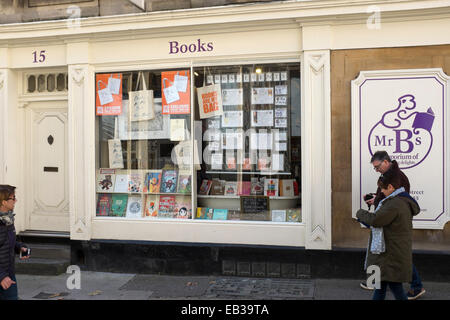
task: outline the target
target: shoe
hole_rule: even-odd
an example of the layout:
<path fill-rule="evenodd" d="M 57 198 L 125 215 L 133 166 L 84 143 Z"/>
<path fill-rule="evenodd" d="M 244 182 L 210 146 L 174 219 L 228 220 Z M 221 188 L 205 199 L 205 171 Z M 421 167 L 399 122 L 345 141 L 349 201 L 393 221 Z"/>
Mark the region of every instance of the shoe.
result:
<path fill-rule="evenodd" d="M 366 281 L 362 281 L 360 282 L 360 286 L 362 289 L 369 290 L 373 290 L 375 289 L 368 286 L 367 285 Z"/>
<path fill-rule="evenodd" d="M 408 300 L 415 300 L 421 296 L 426 292 L 424 288 L 419 289 L 421 290 L 417 289 L 414 290 L 412 289 L 408 291 L 407 296 Z"/>

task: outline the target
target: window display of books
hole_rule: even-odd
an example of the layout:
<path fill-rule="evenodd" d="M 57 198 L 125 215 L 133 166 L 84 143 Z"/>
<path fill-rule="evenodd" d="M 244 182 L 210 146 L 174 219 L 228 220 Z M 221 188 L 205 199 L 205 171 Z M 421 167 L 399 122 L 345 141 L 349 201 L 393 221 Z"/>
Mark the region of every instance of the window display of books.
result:
<path fill-rule="evenodd" d="M 180 173 L 176 170 L 128 170 L 106 169 L 99 169 L 96 178 L 97 202 L 96 216 L 121 217 L 130 219 L 145 218 L 167 218 L 192 219 L 191 189 L 192 183 L 191 175 L 184 171 Z"/>
<path fill-rule="evenodd" d="M 198 195 L 205 196 L 229 196 L 234 197 L 248 195 L 263 195 L 275 198 L 278 197 L 295 197 L 299 195 L 298 182 L 294 179 L 282 179 L 267 177 L 256 178 L 258 177 L 252 177 L 250 181 L 229 181 L 217 179 L 203 179 L 198 191 Z"/>

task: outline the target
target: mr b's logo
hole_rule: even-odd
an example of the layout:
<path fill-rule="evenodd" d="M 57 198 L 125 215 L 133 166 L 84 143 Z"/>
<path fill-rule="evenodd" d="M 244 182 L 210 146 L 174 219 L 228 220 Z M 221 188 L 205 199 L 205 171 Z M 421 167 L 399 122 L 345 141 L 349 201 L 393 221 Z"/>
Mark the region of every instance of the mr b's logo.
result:
<path fill-rule="evenodd" d="M 401 169 L 405 169 L 415 167 L 425 160 L 430 153 L 433 143 L 432 127 L 435 119 L 435 115 L 431 107 L 421 106 L 417 106 L 414 95 L 410 94 L 406 94 L 398 98 L 397 106 L 384 113 L 381 118 L 371 129 L 368 138 L 368 145 L 371 155 L 378 150 L 386 150 L 393 160 L 397 161 Z"/>

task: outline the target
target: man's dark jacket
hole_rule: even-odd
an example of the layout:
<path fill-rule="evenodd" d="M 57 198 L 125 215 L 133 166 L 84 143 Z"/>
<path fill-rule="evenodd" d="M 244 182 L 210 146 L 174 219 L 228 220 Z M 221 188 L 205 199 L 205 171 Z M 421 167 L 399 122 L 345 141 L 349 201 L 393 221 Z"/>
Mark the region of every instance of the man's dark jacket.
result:
<path fill-rule="evenodd" d="M 10 277 L 15 275 L 15 253 L 19 253 L 21 247 L 27 247 L 21 243 L 16 241 L 16 234 L 14 224 L 8 226 L 0 221 L 0 283 L 5 277 L 9 276 Z"/>

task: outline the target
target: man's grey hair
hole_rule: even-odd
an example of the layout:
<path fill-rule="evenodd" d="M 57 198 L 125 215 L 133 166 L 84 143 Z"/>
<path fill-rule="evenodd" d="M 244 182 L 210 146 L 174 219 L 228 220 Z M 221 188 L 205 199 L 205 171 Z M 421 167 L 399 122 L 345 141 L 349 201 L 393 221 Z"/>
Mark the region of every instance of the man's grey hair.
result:
<path fill-rule="evenodd" d="M 378 151 L 373 154 L 373 155 L 370 162 L 373 163 L 374 161 L 378 161 L 383 162 L 381 161 L 387 160 L 388 162 L 392 162 L 391 158 L 390 157 L 386 151 Z"/>

